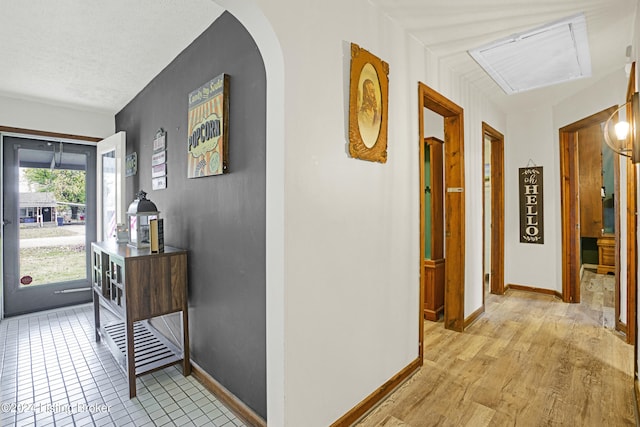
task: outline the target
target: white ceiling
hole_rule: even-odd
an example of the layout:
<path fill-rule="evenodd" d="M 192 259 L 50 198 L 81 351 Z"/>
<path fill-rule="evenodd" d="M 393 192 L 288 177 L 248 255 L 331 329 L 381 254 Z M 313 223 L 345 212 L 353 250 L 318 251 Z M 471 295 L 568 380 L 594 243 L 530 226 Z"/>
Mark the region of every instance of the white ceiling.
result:
<path fill-rule="evenodd" d="M 442 61 L 442 66 L 451 69 L 483 91 L 494 103 L 506 111 L 522 108 L 529 108 L 551 99 L 562 99 L 588 86 L 610 73 L 623 67 L 626 61 L 626 46 L 632 44 L 632 35 L 637 0 L 447 0 L 369 0 L 379 6 L 408 30 Z M 592 77 L 519 94 L 506 95 L 469 55 L 466 51 L 486 44 L 494 40 L 532 29 L 578 13 L 584 13 L 586 18 L 592 65 Z"/>
<path fill-rule="evenodd" d="M 407 29 L 442 61 L 442 66 L 453 70 L 476 86 L 505 111 L 515 108 L 529 108 L 549 99 L 562 99 L 625 65 L 625 48 L 632 42 L 632 29 L 637 0 L 399 0 L 370 0 Z M 30 99 L 115 113 L 123 107 L 190 43 L 210 25 L 223 11 L 211 0 L 174 1 L 170 0 L 56 0 L 0 0 L 0 95 Z M 496 39 L 527 30 L 581 12 L 586 15 L 593 73 L 590 78 L 509 96 L 504 93 L 466 52 Z"/>
<path fill-rule="evenodd" d="M 224 11 L 211 0 L 191 0 L 187 2 L 167 0 L 110 0 L 106 1 L 88 0 L 32 0 L 26 1 L 0 0 L 0 95 L 30 99 L 114 113 L 119 111 L 186 47 L 202 33 Z"/>

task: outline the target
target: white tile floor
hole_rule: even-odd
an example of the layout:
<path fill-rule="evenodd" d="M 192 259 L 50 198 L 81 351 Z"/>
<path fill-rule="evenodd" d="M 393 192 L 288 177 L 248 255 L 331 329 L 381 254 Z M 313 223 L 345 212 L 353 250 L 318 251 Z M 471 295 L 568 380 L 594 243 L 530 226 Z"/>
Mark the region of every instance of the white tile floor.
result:
<path fill-rule="evenodd" d="M 137 378 L 137 398 L 129 399 L 126 377 L 104 343 L 96 343 L 93 325 L 93 310 L 91 304 L 11 318 L 0 321 L 0 426 L 128 426 L 213 426 L 236 427 L 245 425 L 193 377 L 184 377 L 179 367 L 174 366 Z"/>

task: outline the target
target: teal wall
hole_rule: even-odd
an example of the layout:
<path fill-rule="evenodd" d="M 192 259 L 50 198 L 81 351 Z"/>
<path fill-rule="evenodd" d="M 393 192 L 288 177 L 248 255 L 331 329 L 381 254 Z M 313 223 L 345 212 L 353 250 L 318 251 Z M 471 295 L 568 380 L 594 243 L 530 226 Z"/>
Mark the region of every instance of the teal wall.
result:
<path fill-rule="evenodd" d="M 605 233 L 614 233 L 615 223 L 614 198 L 614 154 L 610 148 L 603 143 L 602 154 L 603 180 L 603 185 L 605 188 L 605 197 L 603 200 L 603 226 Z"/>
<path fill-rule="evenodd" d="M 431 174 L 430 165 L 430 153 L 429 146 L 425 146 L 424 173 L 425 188 L 429 188 L 429 190 L 425 191 L 425 259 L 431 259 L 431 242 L 432 238 L 431 233 L 431 201 L 430 178 Z"/>

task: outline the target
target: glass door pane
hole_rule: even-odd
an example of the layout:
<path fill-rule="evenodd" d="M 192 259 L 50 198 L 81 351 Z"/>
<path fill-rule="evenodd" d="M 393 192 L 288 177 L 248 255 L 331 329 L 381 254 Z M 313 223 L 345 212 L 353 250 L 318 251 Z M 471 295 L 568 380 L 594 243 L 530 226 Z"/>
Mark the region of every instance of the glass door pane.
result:
<path fill-rule="evenodd" d="M 29 287 L 68 281 L 85 280 L 87 276 L 86 265 L 87 252 L 86 247 L 86 170 L 74 170 L 31 168 L 19 168 L 20 184 L 18 202 L 20 209 L 19 224 L 19 255 L 20 287 Z"/>
<path fill-rule="evenodd" d="M 115 149 L 101 155 L 102 171 L 102 201 L 103 213 L 102 217 L 103 223 L 102 227 L 103 231 L 102 240 L 107 240 L 115 235 L 117 219 L 117 205 L 116 182 L 117 178 L 116 163 L 116 154 Z"/>
<path fill-rule="evenodd" d="M 98 224 L 97 235 L 99 241 L 115 240 L 117 224 L 122 224 L 126 222 L 124 193 L 126 136 L 126 132 L 119 132 L 99 142 L 97 146 L 97 158 L 96 179 L 98 199 L 97 213 L 98 217 Z"/>

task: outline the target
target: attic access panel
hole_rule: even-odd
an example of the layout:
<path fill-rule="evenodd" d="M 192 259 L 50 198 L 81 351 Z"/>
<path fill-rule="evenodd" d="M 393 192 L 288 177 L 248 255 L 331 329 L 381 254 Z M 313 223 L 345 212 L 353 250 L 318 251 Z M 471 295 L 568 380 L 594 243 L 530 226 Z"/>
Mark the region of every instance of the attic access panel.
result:
<path fill-rule="evenodd" d="M 591 62 L 587 35 L 586 20 L 583 13 L 529 31 L 513 35 L 469 51 L 469 53 L 476 61 L 507 94 L 513 94 L 591 76 Z"/>

